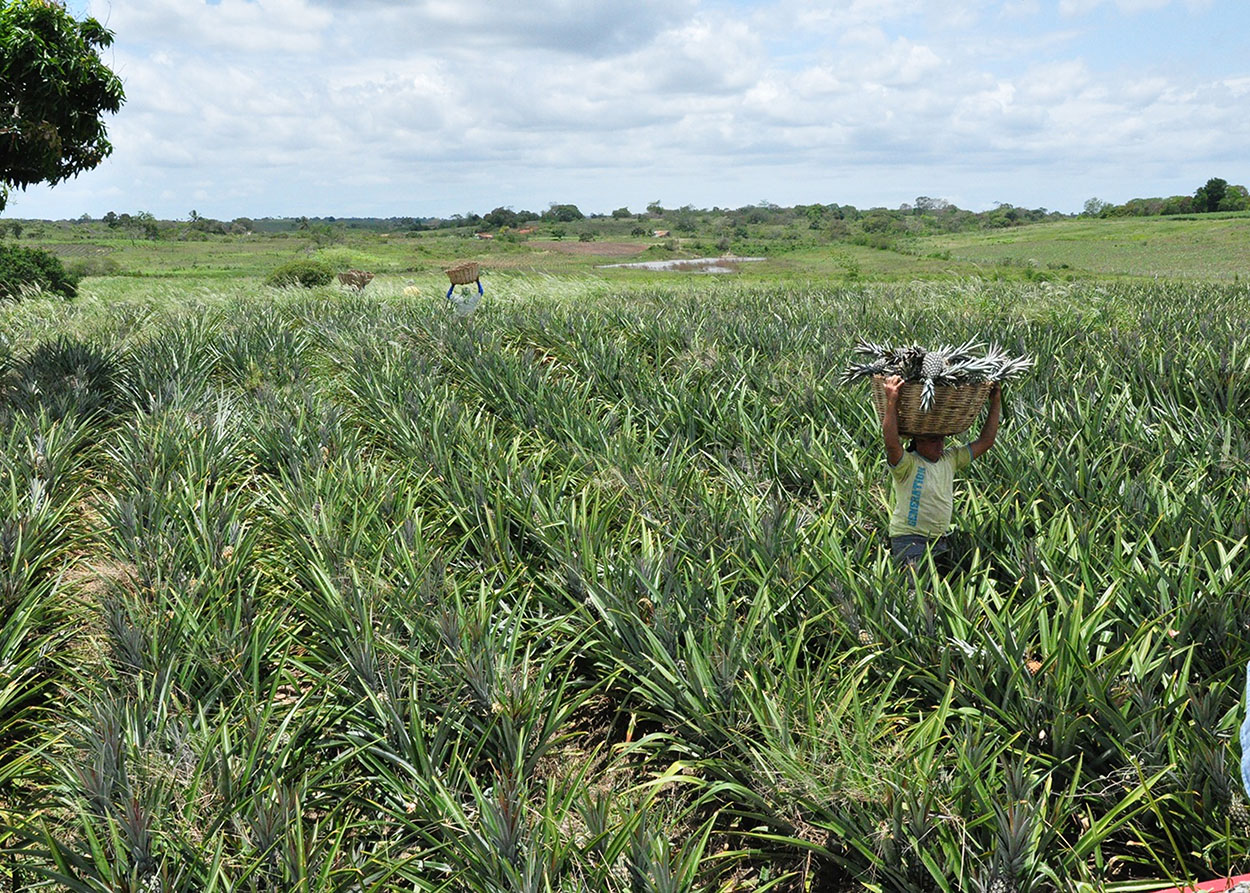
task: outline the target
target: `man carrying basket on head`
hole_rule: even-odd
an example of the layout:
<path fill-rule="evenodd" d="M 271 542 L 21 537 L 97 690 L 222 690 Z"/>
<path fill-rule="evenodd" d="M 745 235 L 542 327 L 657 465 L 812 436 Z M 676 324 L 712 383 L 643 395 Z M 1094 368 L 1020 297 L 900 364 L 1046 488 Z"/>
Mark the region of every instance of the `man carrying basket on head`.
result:
<path fill-rule="evenodd" d="M 904 379 L 895 375 L 884 379 L 885 410 L 882 416 L 882 433 L 894 487 L 894 506 L 889 527 L 890 545 L 893 558 L 904 566 L 913 567 L 922 560 L 927 549 L 937 556 L 949 549 L 946 537 L 953 510 L 953 481 L 955 473 L 994 445 L 1001 414 L 1001 385 L 996 381 L 990 393 L 988 415 L 978 437 L 968 444 L 946 449 L 944 435 L 917 434 L 905 451 L 900 437 L 898 406 Z"/>

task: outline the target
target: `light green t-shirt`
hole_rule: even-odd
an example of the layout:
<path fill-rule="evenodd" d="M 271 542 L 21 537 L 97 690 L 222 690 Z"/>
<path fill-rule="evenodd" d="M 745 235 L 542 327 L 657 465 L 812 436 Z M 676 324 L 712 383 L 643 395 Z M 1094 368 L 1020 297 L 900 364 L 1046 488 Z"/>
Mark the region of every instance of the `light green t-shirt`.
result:
<path fill-rule="evenodd" d="M 915 452 L 905 451 L 898 464 L 890 467 L 894 485 L 894 505 L 889 528 L 890 536 L 918 535 L 933 539 L 944 535 L 949 528 L 953 509 L 953 483 L 955 472 L 969 465 L 972 460 L 971 446 L 964 445 L 946 449 L 937 462 L 930 462 Z"/>

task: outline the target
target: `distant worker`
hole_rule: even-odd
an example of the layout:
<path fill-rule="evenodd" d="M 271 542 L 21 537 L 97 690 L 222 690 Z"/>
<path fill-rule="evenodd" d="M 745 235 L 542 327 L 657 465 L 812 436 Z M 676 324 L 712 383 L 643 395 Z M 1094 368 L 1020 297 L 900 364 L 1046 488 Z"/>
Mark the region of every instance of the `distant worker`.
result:
<path fill-rule="evenodd" d="M 1247 798 L 1250 798 L 1250 665 L 1248 663 L 1246 673 L 1246 693 L 1244 703 L 1246 712 L 1240 727 L 1240 742 L 1242 751 L 1241 764 L 1241 772 L 1243 788 Z"/>
<path fill-rule="evenodd" d="M 898 376 L 890 376 L 883 381 L 886 406 L 882 418 L 882 431 L 887 458 L 894 486 L 894 505 L 889 528 L 891 555 L 901 566 L 916 567 L 927 551 L 937 556 L 949 551 L 947 536 L 953 512 L 953 482 L 955 474 L 991 448 L 995 442 L 1001 414 L 1001 385 L 995 382 L 991 391 L 988 414 L 978 437 L 966 445 L 946 449 L 944 435 L 916 435 L 905 451 L 900 438 L 898 411 L 899 395 L 905 380 Z"/>

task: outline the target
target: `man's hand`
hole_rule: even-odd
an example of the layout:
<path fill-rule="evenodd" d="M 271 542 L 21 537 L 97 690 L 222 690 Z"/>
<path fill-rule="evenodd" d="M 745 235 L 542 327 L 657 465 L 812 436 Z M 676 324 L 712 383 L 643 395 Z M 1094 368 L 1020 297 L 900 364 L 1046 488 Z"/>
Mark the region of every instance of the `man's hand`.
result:
<path fill-rule="evenodd" d="M 883 387 L 887 398 L 887 402 L 896 405 L 899 398 L 904 381 L 900 376 L 894 375 L 884 378 Z"/>

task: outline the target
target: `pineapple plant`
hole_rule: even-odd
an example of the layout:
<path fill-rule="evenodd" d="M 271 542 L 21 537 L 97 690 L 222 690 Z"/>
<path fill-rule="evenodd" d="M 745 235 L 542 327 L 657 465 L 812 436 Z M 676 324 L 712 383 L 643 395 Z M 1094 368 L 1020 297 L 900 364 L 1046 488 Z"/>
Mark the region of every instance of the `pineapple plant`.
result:
<path fill-rule="evenodd" d="M 1250 835 L 1250 804 L 1247 804 L 1246 798 L 1239 792 L 1234 792 L 1231 797 L 1227 807 L 1228 818 L 1232 828 L 1244 835 Z"/>
<path fill-rule="evenodd" d="M 61 332 L 118 354 L 108 411 L 81 411 L 98 390 L 73 356 L 58 380 L 31 378 L 25 350 L 10 362 L 0 413 L 0 629 L 0 811 L 7 876 L 77 889 L 292 887 L 323 893 L 365 883 L 379 893 L 417 889 L 676 890 L 839 888 L 854 876 L 887 890 L 1022 893 L 1211 874 L 1211 863 L 1243 843 L 1244 805 L 1232 774 L 1230 666 L 1244 665 L 1250 579 L 1243 540 L 1247 515 L 1245 286 L 1115 285 L 1061 295 L 988 286 L 932 286 L 941 300 L 905 306 L 892 289 L 795 295 L 781 307 L 770 288 L 721 288 L 713 302 L 674 292 L 616 294 L 600 285 L 513 279 L 509 289 L 533 288 L 470 327 L 422 301 L 361 302 L 330 293 L 216 297 L 165 290 L 160 302 L 78 302 L 63 319 L 40 304 L 5 305 L 0 344 L 49 344 Z M 847 390 L 824 387 L 848 325 L 881 332 L 903 315 L 903 326 L 991 327 L 1045 360 L 1028 425 L 1007 449 L 1014 479 L 967 493 L 979 553 L 964 576 L 931 580 L 923 602 L 901 593 L 877 553 L 875 463 L 860 463 L 855 442 L 871 433 Z M 938 413 L 946 381 L 1001 372 L 961 345 L 878 349 L 856 359 L 931 387 Z M 1152 495 L 1145 523 L 1127 509 L 1136 484 Z M 773 496 L 813 507 L 803 522 L 775 509 Z M 1107 855 L 1141 851 L 1109 879 Z M 559 375 L 535 358 L 559 353 Z"/>
<path fill-rule="evenodd" d="M 1008 876 L 1001 873 L 995 872 L 988 883 L 985 888 L 986 893 L 1017 893 L 1017 888 L 1015 884 Z"/>

